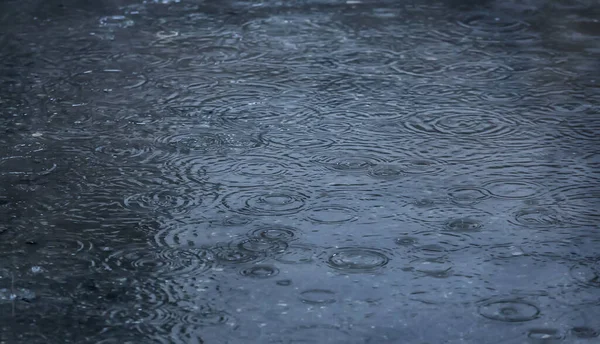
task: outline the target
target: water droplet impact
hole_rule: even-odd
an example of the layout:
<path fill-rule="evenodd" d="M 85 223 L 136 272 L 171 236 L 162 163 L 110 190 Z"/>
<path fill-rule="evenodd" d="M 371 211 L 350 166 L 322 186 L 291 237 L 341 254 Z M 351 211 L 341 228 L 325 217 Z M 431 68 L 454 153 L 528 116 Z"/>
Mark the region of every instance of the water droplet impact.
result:
<path fill-rule="evenodd" d="M 451 200 L 455 203 L 461 205 L 473 205 L 482 201 L 490 197 L 485 190 L 475 187 L 457 187 L 449 190 L 448 194 Z"/>
<path fill-rule="evenodd" d="M 333 254 L 331 254 L 327 262 L 330 267 L 344 272 L 355 273 L 372 272 L 388 264 L 389 258 L 380 250 L 371 248 L 351 247 L 336 249 Z"/>
<path fill-rule="evenodd" d="M 540 195 L 544 189 L 541 185 L 531 181 L 507 180 L 497 180 L 486 183 L 482 186 L 487 190 L 487 192 L 493 196 L 500 198 L 519 200 L 520 199 L 529 199 Z"/>
<path fill-rule="evenodd" d="M 269 278 L 278 275 L 279 270 L 273 266 L 269 265 L 255 265 L 248 268 L 242 269 L 240 272 L 240 274 L 247 277 L 256 278 Z"/>
<path fill-rule="evenodd" d="M 325 289 L 311 289 L 300 292 L 300 298 L 302 302 L 310 304 L 320 305 L 324 304 L 328 304 L 336 302 L 335 292 Z"/>
<path fill-rule="evenodd" d="M 479 314 L 489 319 L 506 322 L 519 322 L 530 321 L 536 318 L 540 315 L 540 311 L 538 307 L 531 303 L 519 300 L 501 300 L 499 301 L 492 301 L 486 302 L 479 306 Z"/>
<path fill-rule="evenodd" d="M 468 218 L 460 218 L 458 219 L 454 219 L 447 222 L 446 227 L 451 231 L 461 233 L 466 233 L 479 231 L 483 226 L 480 222 L 474 219 Z"/>
<path fill-rule="evenodd" d="M 291 245 L 283 252 L 275 257 L 276 260 L 282 263 L 287 264 L 311 264 L 316 260 L 317 254 L 314 246 L 295 244 L 297 245 Z"/>
<path fill-rule="evenodd" d="M 256 237 L 263 239 L 288 242 L 297 239 L 299 230 L 293 227 L 284 226 L 280 225 L 260 225 L 260 227 L 253 230 L 250 233 L 251 236 Z"/>
<path fill-rule="evenodd" d="M 338 224 L 353 221 L 357 219 L 356 210 L 351 208 L 338 205 L 332 205 L 330 206 L 322 206 L 316 207 L 309 209 L 309 215 L 306 217 L 310 220 L 316 223 L 325 224 Z"/>
<path fill-rule="evenodd" d="M 556 341 L 564 339 L 560 332 L 556 329 L 546 328 L 538 328 L 529 330 L 527 336 L 536 343 L 556 343 Z"/>
<path fill-rule="evenodd" d="M 585 339 L 595 338 L 600 336 L 600 332 L 592 328 L 583 326 L 580 326 L 576 327 L 572 327 L 571 332 L 575 337 Z"/>
<path fill-rule="evenodd" d="M 577 281 L 585 285 L 596 287 L 600 287 L 600 262 L 592 262 L 588 263 L 581 263 L 574 265 L 570 268 L 570 275 Z"/>
<path fill-rule="evenodd" d="M 257 190 L 239 191 L 225 196 L 222 202 L 225 207 L 231 211 L 245 215 L 262 216 L 289 215 L 298 213 L 305 206 L 305 202 L 308 200 L 308 196 L 302 193 L 290 190 L 283 189 L 279 189 L 274 192 L 266 192 Z"/>

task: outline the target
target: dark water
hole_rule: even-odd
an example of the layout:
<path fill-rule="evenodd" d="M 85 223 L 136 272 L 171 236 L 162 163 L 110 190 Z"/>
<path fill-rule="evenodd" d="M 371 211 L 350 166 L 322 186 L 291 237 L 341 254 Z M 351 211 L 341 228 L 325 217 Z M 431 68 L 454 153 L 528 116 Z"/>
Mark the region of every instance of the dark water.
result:
<path fill-rule="evenodd" d="M 600 324 L 600 8 L 595 1 L 262 1 L 20 1 L 0 3 L 0 343 L 576 343 L 600 343 Z"/>

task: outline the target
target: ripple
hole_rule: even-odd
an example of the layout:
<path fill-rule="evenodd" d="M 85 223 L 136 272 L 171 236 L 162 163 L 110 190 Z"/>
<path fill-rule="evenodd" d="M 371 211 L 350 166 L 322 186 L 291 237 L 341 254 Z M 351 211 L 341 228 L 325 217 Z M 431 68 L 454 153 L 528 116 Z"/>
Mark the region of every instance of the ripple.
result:
<path fill-rule="evenodd" d="M 424 257 L 441 257 L 447 255 L 448 253 L 458 251 L 467 248 L 471 245 L 471 239 L 467 236 L 450 232 L 428 231 L 422 231 L 420 232 L 405 234 L 395 239 L 395 244 L 411 249 L 411 252 L 417 256 Z"/>
<path fill-rule="evenodd" d="M 165 248 L 158 250 L 146 247 L 133 247 L 112 253 L 104 262 L 104 268 L 111 270 L 120 270 L 126 272 L 142 272 L 160 278 L 178 276 L 197 276 L 210 269 L 213 265 L 215 261 L 215 257 L 212 252 L 202 249 L 189 249 Z"/>
<path fill-rule="evenodd" d="M 223 246 L 217 246 L 214 250 L 217 261 L 219 264 L 232 265 L 236 265 L 246 263 L 257 262 L 265 258 L 266 256 L 265 252 L 255 251 L 251 251 L 237 247 Z"/>
<path fill-rule="evenodd" d="M 493 34 L 510 33 L 518 32 L 526 30 L 530 25 L 525 22 L 516 20 L 514 16 L 494 16 L 493 13 L 483 12 L 478 13 L 472 13 L 464 16 L 465 17 L 458 20 L 458 24 L 463 27 L 474 30 L 477 32 L 481 32 Z"/>
<path fill-rule="evenodd" d="M 221 203 L 229 210 L 243 215 L 262 216 L 291 215 L 301 211 L 309 197 L 308 195 L 295 191 L 282 188 L 276 191 L 270 192 L 255 190 L 244 190 L 235 192 L 225 196 Z"/>
<path fill-rule="evenodd" d="M 415 159 L 410 159 L 406 161 L 397 163 L 398 165 L 403 172 L 407 174 L 426 175 L 431 175 L 438 174 L 445 169 L 443 162 L 438 160 L 432 159 L 417 158 Z"/>
<path fill-rule="evenodd" d="M 338 224 L 357 220 L 357 212 L 355 209 L 339 205 L 328 205 L 315 207 L 308 209 L 309 213 L 306 217 L 313 222 L 323 224 Z"/>
<path fill-rule="evenodd" d="M 297 239 L 300 231 L 293 227 L 278 225 L 260 225 L 259 227 L 251 231 L 249 234 L 254 237 L 267 240 L 271 240 L 289 242 L 293 240 Z"/>
<path fill-rule="evenodd" d="M 386 68 L 396 63 L 398 57 L 395 52 L 379 49 L 375 50 L 367 49 L 337 49 L 331 56 L 335 59 L 337 63 L 350 70 L 361 71 L 367 71 L 376 74 L 385 74 Z"/>
<path fill-rule="evenodd" d="M 305 303 L 316 305 L 321 305 L 335 303 L 336 301 L 335 292 L 325 289 L 311 289 L 300 292 L 300 300 Z"/>
<path fill-rule="evenodd" d="M 562 121 L 558 127 L 560 134 L 567 137 L 578 140 L 595 141 L 600 141 L 598 134 L 600 132 L 600 128 L 599 121 L 592 119 L 581 119 L 577 118 L 579 119 L 574 119 Z"/>
<path fill-rule="evenodd" d="M 263 139 L 275 148 L 290 150 L 307 151 L 324 149 L 332 147 L 336 142 L 333 138 L 329 137 L 331 135 L 307 135 L 297 130 L 295 131 L 271 131 L 263 135 Z"/>
<path fill-rule="evenodd" d="M 102 27 L 107 27 L 112 29 L 119 28 L 125 28 L 130 27 L 134 25 L 134 21 L 122 15 L 113 15 L 111 16 L 104 16 L 99 19 L 99 26 Z"/>
<path fill-rule="evenodd" d="M 484 83 L 503 80 L 510 78 L 513 73 L 513 69 L 508 66 L 490 61 L 474 61 L 470 62 L 461 62 L 452 64 L 445 67 L 443 75 L 457 80 L 474 83 L 475 82 L 480 82 Z"/>
<path fill-rule="evenodd" d="M 497 180 L 488 182 L 481 186 L 491 195 L 500 198 L 517 200 L 518 199 L 527 199 L 539 196 L 544 190 L 543 186 L 535 182 L 523 180 Z"/>
<path fill-rule="evenodd" d="M 581 263 L 574 265 L 570 268 L 570 275 L 577 281 L 587 286 L 596 287 L 600 287 L 600 262 L 596 261 L 597 262 Z"/>
<path fill-rule="evenodd" d="M 437 97 L 445 98 L 452 97 L 452 98 L 463 95 L 465 91 L 464 87 L 460 85 L 447 84 L 435 83 L 420 83 L 422 84 L 417 84 L 411 87 L 408 91 L 409 94 L 420 96 Z"/>
<path fill-rule="evenodd" d="M 13 156 L 0 158 L 0 176 L 10 179 L 27 180 L 34 180 L 40 177 L 48 175 L 57 169 L 57 164 L 45 158 L 33 156 Z"/>
<path fill-rule="evenodd" d="M 410 267 L 415 271 L 423 274 L 430 277 L 439 278 L 447 278 L 451 276 L 452 272 L 453 264 L 444 258 L 426 258 L 415 260 L 410 262 Z"/>
<path fill-rule="evenodd" d="M 559 330 L 550 328 L 535 328 L 530 330 L 529 329 L 527 336 L 533 340 L 542 342 L 551 343 L 557 340 L 562 340 L 563 336 Z"/>
<path fill-rule="evenodd" d="M 353 154 L 349 154 L 342 152 L 336 152 L 335 155 L 329 156 L 319 156 L 311 158 L 311 162 L 319 164 L 329 170 L 336 172 L 357 172 L 366 173 L 371 168 L 380 163 L 385 162 L 383 159 L 371 156 L 360 156 Z"/>
<path fill-rule="evenodd" d="M 531 303 L 520 300 L 501 300 L 497 301 L 488 301 L 479 306 L 478 310 L 479 314 L 488 319 L 506 322 L 522 322 L 534 320 L 540 315 L 540 311 L 538 307 Z"/>
<path fill-rule="evenodd" d="M 164 144 L 169 148 L 176 150 L 177 152 L 186 153 L 192 152 L 196 153 L 217 152 L 223 150 L 226 145 L 225 138 L 221 135 L 211 132 L 207 132 L 203 133 L 199 131 L 198 132 L 185 134 L 170 134 L 159 138 L 155 141 L 159 144 Z"/>
<path fill-rule="evenodd" d="M 331 255 L 330 255 L 327 262 L 330 267 L 348 273 L 362 273 L 374 271 L 388 264 L 389 259 L 383 251 L 372 248 L 350 247 L 336 249 Z"/>
<path fill-rule="evenodd" d="M 505 116 L 491 111 L 468 108 L 453 107 L 445 109 L 434 109 L 429 111 L 413 114 L 405 123 L 406 128 L 415 133 L 420 133 L 430 135 L 435 135 L 448 136 L 465 139 L 474 138 L 497 138 L 512 134 L 515 130 L 515 123 L 511 121 Z"/>
<path fill-rule="evenodd" d="M 265 238 L 261 237 L 257 238 L 252 238 L 243 240 L 236 245 L 239 249 L 248 251 L 252 252 L 269 253 L 271 254 L 284 252 L 287 249 L 288 245 L 285 241 Z"/>
<path fill-rule="evenodd" d="M 477 232 L 483 227 L 482 223 L 474 219 L 470 218 L 460 218 L 456 219 L 453 219 L 447 222 L 446 226 L 450 231 L 460 233 L 464 233 Z"/>
<path fill-rule="evenodd" d="M 121 145 L 111 142 L 98 146 L 93 150 L 97 155 L 103 157 L 107 157 L 119 160 L 126 159 L 139 158 L 148 155 L 152 152 L 152 147 L 144 143 L 138 143 L 129 141 L 126 145 Z"/>
<path fill-rule="evenodd" d="M 194 208 L 198 207 L 204 203 L 204 199 L 211 197 L 215 199 L 216 195 L 200 194 L 192 190 L 187 189 L 185 190 L 161 190 L 153 192 L 132 195 L 124 198 L 124 206 L 129 209 L 136 210 L 147 210 L 155 212 L 166 212 L 170 214 L 177 215 L 185 214 Z"/>
<path fill-rule="evenodd" d="M 405 172 L 400 165 L 386 164 L 378 164 L 368 169 L 368 175 L 376 179 L 389 181 L 396 180 L 402 178 L 405 174 Z"/>
<path fill-rule="evenodd" d="M 481 188 L 464 186 L 465 187 L 458 187 L 452 188 L 448 190 L 448 194 L 452 202 L 461 205 L 473 205 L 478 203 L 490 197 L 486 190 Z"/>
<path fill-rule="evenodd" d="M 557 211 L 551 208 L 541 207 L 530 207 L 521 209 L 514 213 L 514 218 L 508 221 L 514 224 L 529 227 L 544 227 L 562 225 L 564 222 L 564 220 Z"/>
<path fill-rule="evenodd" d="M 575 337 L 584 339 L 588 339 L 595 338 L 599 336 L 600 336 L 600 332 L 590 327 L 582 326 L 575 326 L 577 327 L 573 327 L 570 331 Z"/>
<path fill-rule="evenodd" d="M 291 245 L 283 252 L 275 257 L 276 260 L 282 263 L 287 264 L 312 264 L 316 260 L 317 256 L 316 252 L 315 247 L 309 245 L 295 244 L 296 245 Z"/>
<path fill-rule="evenodd" d="M 111 94 L 119 90 L 125 90 L 134 89 L 143 86 L 147 81 L 147 77 L 141 73 L 133 72 L 127 72 L 117 69 L 108 69 L 104 70 L 98 70 L 94 71 L 90 70 L 85 72 L 72 75 L 67 81 L 76 87 L 80 87 L 85 86 L 85 90 L 88 92 L 101 92 L 105 94 Z"/>
<path fill-rule="evenodd" d="M 355 343 L 356 338 L 342 328 L 336 326 L 324 324 L 315 324 L 313 325 L 303 325 L 293 328 L 284 330 L 281 335 L 283 339 L 280 341 L 275 341 L 272 343 L 326 343 Z"/>
<path fill-rule="evenodd" d="M 279 269 L 273 266 L 269 265 L 255 265 L 250 267 L 240 270 L 240 274 L 247 277 L 262 279 L 267 278 L 273 277 L 279 274 Z"/>

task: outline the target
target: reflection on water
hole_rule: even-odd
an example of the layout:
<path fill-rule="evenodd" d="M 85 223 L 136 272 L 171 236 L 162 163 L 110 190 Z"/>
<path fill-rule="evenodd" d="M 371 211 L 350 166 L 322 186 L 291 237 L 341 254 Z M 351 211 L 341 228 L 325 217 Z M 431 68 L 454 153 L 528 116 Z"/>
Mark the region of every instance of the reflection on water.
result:
<path fill-rule="evenodd" d="M 593 343 L 600 339 L 599 145 L 600 7 L 591 0 L 397 1 L 198 1 L 192 0 L 26 1 L 0 3 L 0 343 Z"/>

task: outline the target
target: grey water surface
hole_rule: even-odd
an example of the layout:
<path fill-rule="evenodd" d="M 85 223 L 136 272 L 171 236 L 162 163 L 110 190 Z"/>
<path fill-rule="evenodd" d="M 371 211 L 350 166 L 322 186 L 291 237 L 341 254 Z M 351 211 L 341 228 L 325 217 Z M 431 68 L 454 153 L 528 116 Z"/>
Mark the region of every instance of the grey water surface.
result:
<path fill-rule="evenodd" d="M 108 0 L 7 0 L 0 2 L 0 343 L 292 343 L 511 344 L 600 343 L 600 4 L 591 0 L 399 0 L 181 1 Z"/>

